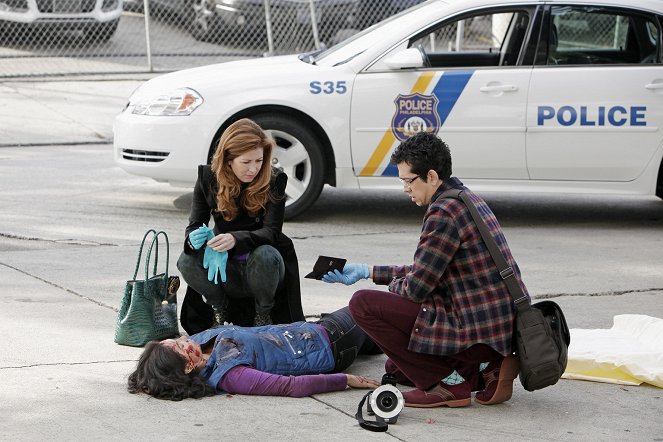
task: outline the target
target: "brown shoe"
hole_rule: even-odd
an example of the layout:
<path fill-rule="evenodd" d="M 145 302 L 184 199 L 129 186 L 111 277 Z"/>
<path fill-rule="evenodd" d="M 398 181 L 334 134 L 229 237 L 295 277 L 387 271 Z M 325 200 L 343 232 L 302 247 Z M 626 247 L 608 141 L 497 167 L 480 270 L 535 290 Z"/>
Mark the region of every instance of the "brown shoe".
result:
<path fill-rule="evenodd" d="M 418 389 L 403 393 L 404 403 L 405 407 L 424 408 L 429 408 L 445 406 L 453 408 L 467 406 L 471 404 L 471 386 L 467 381 L 457 385 L 448 385 L 440 383 L 426 391 Z"/>
<path fill-rule="evenodd" d="M 498 404 L 509 400 L 512 396 L 513 382 L 519 372 L 519 363 L 516 356 L 511 355 L 500 360 L 490 362 L 483 372 L 483 376 L 485 385 L 485 389 L 476 393 L 475 400 L 478 404 L 487 405 Z"/>

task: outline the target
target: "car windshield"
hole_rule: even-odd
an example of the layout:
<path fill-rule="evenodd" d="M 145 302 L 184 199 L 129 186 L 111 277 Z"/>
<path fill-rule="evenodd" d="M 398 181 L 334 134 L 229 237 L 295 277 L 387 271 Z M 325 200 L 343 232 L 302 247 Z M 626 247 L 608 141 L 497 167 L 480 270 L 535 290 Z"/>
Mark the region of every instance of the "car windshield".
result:
<path fill-rule="evenodd" d="M 304 61 L 314 64 L 333 66 L 344 64 L 365 51 L 376 43 L 382 43 L 385 39 L 385 35 L 392 33 L 387 29 L 390 28 L 389 24 L 401 16 L 409 13 L 432 3 L 439 3 L 439 0 L 428 0 L 396 14 L 357 33 L 337 44 L 325 50 L 306 54 L 305 58 L 299 57 Z"/>

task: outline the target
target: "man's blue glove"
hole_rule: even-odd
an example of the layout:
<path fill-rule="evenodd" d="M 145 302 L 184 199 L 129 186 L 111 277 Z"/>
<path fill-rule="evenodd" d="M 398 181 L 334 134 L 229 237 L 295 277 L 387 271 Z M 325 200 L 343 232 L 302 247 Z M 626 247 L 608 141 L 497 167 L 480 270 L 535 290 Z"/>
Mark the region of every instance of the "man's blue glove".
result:
<path fill-rule="evenodd" d="M 202 226 L 195 230 L 189 233 L 189 241 L 192 247 L 197 250 L 201 248 L 205 242 L 213 238 L 214 236 L 213 230 L 203 224 Z"/>
<path fill-rule="evenodd" d="M 324 275 L 323 274 L 322 281 L 329 283 L 342 283 L 346 285 L 350 285 L 362 279 L 369 279 L 369 269 L 367 264 L 345 264 L 342 273 L 337 270 L 331 271 Z"/>
<path fill-rule="evenodd" d="M 206 247 L 203 259 L 203 267 L 208 270 L 208 280 L 218 284 L 218 275 L 221 274 L 221 280 L 224 284 L 226 281 L 226 266 L 228 258 L 228 251 L 218 252 L 210 247 Z"/>

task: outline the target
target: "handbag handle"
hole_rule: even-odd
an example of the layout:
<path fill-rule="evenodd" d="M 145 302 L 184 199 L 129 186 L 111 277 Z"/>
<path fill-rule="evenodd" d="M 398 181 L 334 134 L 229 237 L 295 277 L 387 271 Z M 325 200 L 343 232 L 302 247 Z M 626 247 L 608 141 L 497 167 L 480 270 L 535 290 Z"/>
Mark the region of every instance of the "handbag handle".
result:
<path fill-rule="evenodd" d="M 137 260 L 133 277 L 133 280 L 135 280 L 138 272 L 141 260 L 142 253 L 145 242 L 149 234 L 152 233 L 156 235 L 157 233 L 154 229 L 150 229 L 145 232 L 145 233 L 141 242 L 141 243 Z M 156 272 L 156 261 L 155 263 L 155 274 Z"/>
<path fill-rule="evenodd" d="M 152 242 L 148 250 L 145 263 L 145 279 L 147 280 L 149 277 L 149 264 L 153 248 L 155 248 L 155 258 L 154 263 L 153 276 L 156 275 L 158 260 L 159 235 L 163 235 L 166 243 L 166 262 L 165 273 L 166 279 L 168 279 L 169 257 L 169 242 L 168 237 L 165 231 L 159 231 L 155 233 Z"/>
<path fill-rule="evenodd" d="M 524 293 L 515 275 L 513 268 L 508 264 L 491 233 L 483 219 L 480 215 L 475 205 L 464 191 L 459 189 L 452 189 L 444 192 L 441 196 L 443 198 L 452 198 L 461 200 L 465 204 L 469 211 L 494 262 L 498 269 L 500 275 L 512 297 L 515 305 L 518 310 L 524 310 L 530 307 L 530 302 L 528 298 Z"/>

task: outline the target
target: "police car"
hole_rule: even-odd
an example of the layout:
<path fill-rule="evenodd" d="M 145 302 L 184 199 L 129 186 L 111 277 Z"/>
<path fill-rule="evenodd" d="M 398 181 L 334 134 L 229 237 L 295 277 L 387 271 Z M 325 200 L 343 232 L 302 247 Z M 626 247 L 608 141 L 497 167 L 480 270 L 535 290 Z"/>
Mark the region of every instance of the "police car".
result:
<path fill-rule="evenodd" d="M 315 202 L 324 184 L 345 188 L 398 188 L 397 169 L 388 163 L 391 151 L 403 140 L 420 130 L 436 133 L 451 146 L 454 174 L 475 190 L 614 193 L 663 196 L 663 91 L 662 40 L 663 2 L 656 0 L 617 1 L 611 0 L 492 1 L 482 0 L 430 0 L 369 28 L 328 49 L 312 53 L 231 62 L 170 73 L 145 82 L 130 98 L 128 106 L 114 121 L 115 162 L 126 171 L 176 185 L 192 186 L 196 177 L 196 165 L 208 162 L 224 129 L 237 118 L 251 117 L 278 141 L 273 163 L 288 172 L 287 217 L 297 216 Z"/>

